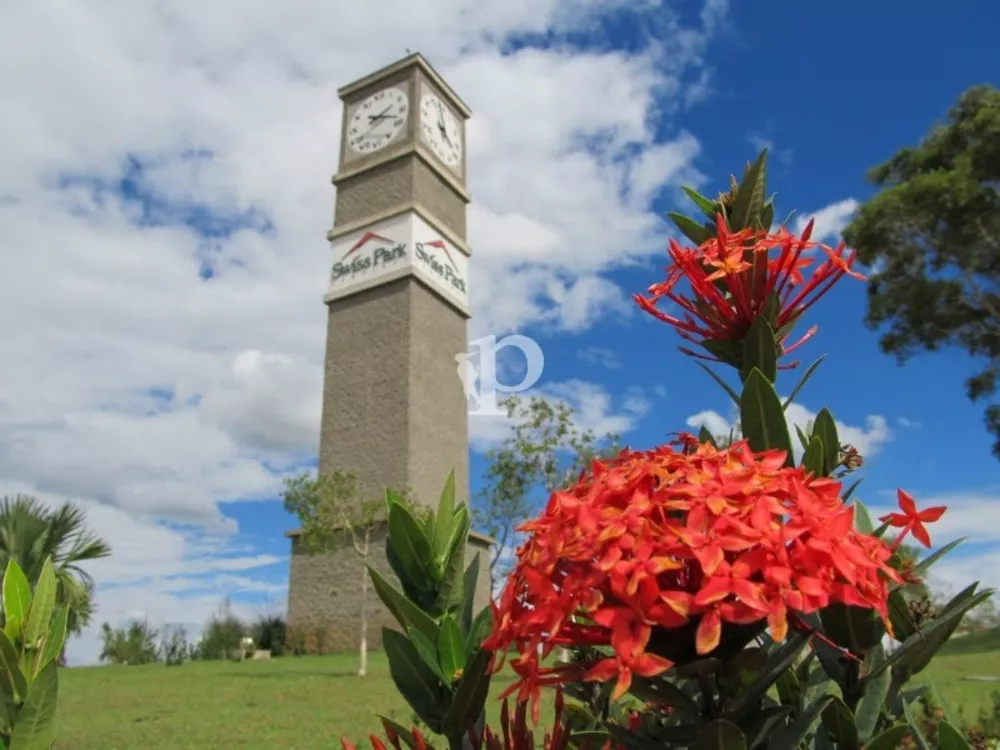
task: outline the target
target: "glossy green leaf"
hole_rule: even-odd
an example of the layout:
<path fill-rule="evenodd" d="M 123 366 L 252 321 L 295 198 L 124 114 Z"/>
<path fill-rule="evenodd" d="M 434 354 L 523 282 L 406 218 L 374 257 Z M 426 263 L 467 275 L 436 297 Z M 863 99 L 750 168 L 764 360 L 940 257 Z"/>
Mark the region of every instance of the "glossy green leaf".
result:
<path fill-rule="evenodd" d="M 966 541 L 967 537 L 962 537 L 951 542 L 940 548 L 917 563 L 914 567 L 914 574 L 919 575 L 925 572 L 945 555 Z"/>
<path fill-rule="evenodd" d="M 35 667 L 36 674 L 49 663 L 58 660 L 64 646 L 67 634 L 69 610 L 68 606 L 61 606 L 58 611 L 44 640 L 44 644 Z"/>
<path fill-rule="evenodd" d="M 773 204 L 769 202 L 762 208 L 761 215 L 760 225 L 762 229 L 769 230 L 774 222 L 774 208 Z"/>
<path fill-rule="evenodd" d="M 833 603 L 819 611 L 825 634 L 838 645 L 848 649 L 852 654 L 863 655 L 880 642 L 885 634 L 885 628 L 877 614 L 872 609 L 837 603 Z"/>
<path fill-rule="evenodd" d="M 493 624 L 493 616 L 491 607 L 487 606 L 482 608 L 473 621 L 469 634 L 466 640 L 467 646 L 467 660 L 471 657 L 473 653 L 482 643 L 492 630 Z"/>
<path fill-rule="evenodd" d="M 865 534 L 870 534 L 874 531 L 874 526 L 869 512 L 866 506 L 859 500 L 854 500 L 853 507 L 855 508 L 854 523 L 858 531 Z"/>
<path fill-rule="evenodd" d="M 822 441 L 818 436 L 814 436 L 810 440 L 801 460 L 801 466 L 815 477 L 822 477 L 824 464 L 823 453 L 823 445 Z"/>
<path fill-rule="evenodd" d="M 694 190 L 682 185 L 682 189 L 689 198 L 693 201 L 709 220 L 714 222 L 718 209 L 718 204 L 714 201 L 700 194 Z"/>
<path fill-rule="evenodd" d="M 437 648 L 442 672 L 450 681 L 454 681 L 455 677 L 459 670 L 465 667 L 465 641 L 458 624 L 451 616 L 445 616 L 441 623 Z"/>
<path fill-rule="evenodd" d="M 916 632 L 917 626 L 910 608 L 905 599 L 902 589 L 897 588 L 890 592 L 888 599 L 889 618 L 893 628 L 893 637 L 900 642 L 904 642 Z"/>
<path fill-rule="evenodd" d="M 434 673 L 438 681 L 443 685 L 449 685 L 451 681 L 450 676 L 442 670 L 439 656 L 437 643 L 429 640 L 419 631 L 412 631 L 408 636 L 412 645 L 413 649 L 425 666 Z"/>
<path fill-rule="evenodd" d="M 699 342 L 702 347 L 712 355 L 723 362 L 740 369 L 742 360 L 742 346 L 737 342 L 727 340 L 706 338 Z"/>
<path fill-rule="evenodd" d="M 462 505 L 456 519 L 456 527 L 445 561 L 445 567 L 442 572 L 438 594 L 435 603 L 433 614 L 440 616 L 448 612 L 457 611 L 461 606 L 463 600 L 464 578 L 464 561 L 470 523 L 467 509 Z"/>
<path fill-rule="evenodd" d="M 764 203 L 766 188 L 766 173 L 767 151 L 765 148 L 747 171 L 741 183 L 731 210 L 729 226 L 734 231 L 752 226 L 753 222 L 759 220 Z"/>
<path fill-rule="evenodd" d="M 30 687 L 24 704 L 21 708 L 11 736 L 9 750 L 50 750 L 55 741 L 56 725 L 56 711 L 58 700 L 58 687 L 57 668 L 55 662 L 50 662 L 36 677 Z"/>
<path fill-rule="evenodd" d="M 432 731 L 439 733 L 442 725 L 443 714 L 440 697 L 441 688 L 438 676 L 425 664 L 409 639 L 402 634 L 388 628 L 383 628 L 383 647 L 389 662 L 390 674 L 397 689 L 410 706 Z"/>
<path fill-rule="evenodd" d="M 767 742 L 779 726 L 783 726 L 787 718 L 795 712 L 788 706 L 768 706 L 760 709 L 745 723 L 742 729 L 748 740 L 748 745 L 751 750 L 766 747 Z"/>
<path fill-rule="evenodd" d="M 15 703 L 23 702 L 27 689 L 27 683 L 20 666 L 18 653 L 4 633 L 0 630 L 0 692 L 11 699 Z"/>
<path fill-rule="evenodd" d="M 12 559 L 8 562 L 4 575 L 2 587 L 4 615 L 5 620 L 4 631 L 12 642 L 17 642 L 20 638 L 22 628 L 28 614 L 32 598 L 32 594 L 29 583 L 24 573 L 16 561 Z"/>
<path fill-rule="evenodd" d="M 777 367 L 778 355 L 774 332 L 767 320 L 762 315 L 754 321 L 743 340 L 742 373 L 745 381 L 751 370 L 756 367 L 772 384 L 777 376 Z"/>
<path fill-rule="evenodd" d="M 772 385 L 761 371 L 753 368 L 746 380 L 741 397 L 740 407 L 741 423 L 744 437 L 748 440 L 752 449 L 757 452 L 768 450 L 781 450 L 787 452 L 786 465 L 791 466 L 793 462 L 792 448 L 786 420 L 778 397 Z"/>
<path fill-rule="evenodd" d="M 941 721 L 938 726 L 938 741 L 940 750 L 972 750 L 965 737 L 954 727 L 947 721 Z"/>
<path fill-rule="evenodd" d="M 825 354 L 819 357 L 807 368 L 787 399 L 785 401 L 782 408 L 786 410 L 793 402 L 795 398 L 808 381 L 825 358 Z"/>
<path fill-rule="evenodd" d="M 910 703 L 904 703 L 903 708 L 905 717 L 909 725 L 910 734 L 914 741 L 918 750 L 931 750 L 929 743 L 920 730 L 920 723 L 916 717 Z"/>
<path fill-rule="evenodd" d="M 794 427 L 801 446 L 803 447 L 803 451 L 807 449 L 809 444 L 810 439 L 797 424 Z"/>
<path fill-rule="evenodd" d="M 890 682 L 890 674 L 884 670 L 879 676 L 867 684 L 855 710 L 855 720 L 859 740 L 864 743 L 871 739 L 878 722 L 888 690 Z M 882 644 L 877 644 L 867 655 L 865 665 L 867 671 L 880 664 L 887 658 Z"/>
<path fill-rule="evenodd" d="M 739 394 L 730 386 L 726 383 L 722 377 L 704 363 L 696 360 L 695 363 L 705 371 L 727 394 L 734 403 L 739 406 L 740 400 Z"/>
<path fill-rule="evenodd" d="M 462 603 L 461 624 L 463 632 L 467 637 L 470 632 L 474 616 L 475 595 L 479 578 L 481 555 L 478 551 L 474 556 L 472 561 L 466 570 L 464 576 L 463 593 L 464 599 Z"/>
<path fill-rule="evenodd" d="M 437 572 L 432 564 L 432 553 L 430 541 L 421 527 L 408 508 L 398 503 L 392 505 L 389 514 L 389 534 L 388 543 L 395 551 L 408 579 L 414 586 L 434 590 L 437 583 Z"/>
<path fill-rule="evenodd" d="M 833 700 L 833 695 L 823 695 L 810 705 L 794 723 L 779 730 L 774 734 L 768 746 L 769 750 L 796 750 L 820 719 L 822 714 L 828 703 Z"/>
<path fill-rule="evenodd" d="M 450 471 L 446 479 L 445 484 L 440 496 L 433 533 L 433 549 L 436 559 L 443 563 L 451 543 L 455 520 L 455 480 L 454 471 Z"/>
<path fill-rule="evenodd" d="M 699 246 L 713 236 L 713 232 L 704 226 L 698 223 L 689 217 L 676 212 L 668 212 L 668 216 L 672 219 L 679 230 L 693 242 Z"/>
<path fill-rule="evenodd" d="M 783 644 L 769 651 L 767 665 L 757 678 L 743 693 L 732 700 L 724 712 L 727 717 L 738 722 L 747 714 L 768 691 L 782 673 L 791 667 L 795 662 L 802 650 L 809 641 L 809 637 L 800 632 L 795 632 L 789 636 Z"/>
<path fill-rule="evenodd" d="M 789 707 L 798 708 L 802 694 L 802 688 L 794 670 L 789 669 L 782 673 L 775 682 L 775 687 L 781 704 Z"/>
<path fill-rule="evenodd" d="M 24 626 L 23 635 L 25 644 L 33 646 L 39 642 L 46 632 L 50 624 L 55 606 L 57 583 L 53 564 L 50 557 L 43 564 Z"/>
<path fill-rule="evenodd" d="M 699 716 L 699 705 L 675 684 L 665 679 L 638 677 L 634 677 L 629 693 L 640 700 L 659 703 L 691 716 Z"/>
<path fill-rule="evenodd" d="M 905 725 L 898 725 L 885 730 L 878 735 L 867 744 L 865 750 L 896 750 L 907 733 L 910 729 Z"/>
<path fill-rule="evenodd" d="M 376 593 L 401 626 L 408 632 L 418 630 L 432 643 L 436 643 L 438 636 L 438 626 L 428 615 L 388 582 L 382 576 L 374 567 L 368 565 L 368 570 Z"/>
<path fill-rule="evenodd" d="M 817 415 L 813 427 L 812 436 L 819 436 L 823 442 L 824 450 L 824 476 L 829 476 L 839 464 L 840 444 L 835 421 L 829 409 L 823 408 Z"/>
<path fill-rule="evenodd" d="M 490 685 L 490 676 L 488 672 L 490 653 L 480 648 L 465 668 L 462 676 L 456 687 L 452 700 L 443 722 L 445 732 L 452 736 L 464 736 L 470 727 L 475 726 L 483 712 Z"/>
<path fill-rule="evenodd" d="M 698 733 L 696 740 L 691 750 L 746 750 L 747 746 L 746 739 L 739 727 L 724 719 L 716 719 L 703 727 Z"/>
<path fill-rule="evenodd" d="M 860 478 L 853 482 L 843 495 L 842 498 L 845 502 L 849 500 L 863 480 L 863 478 Z"/>
<path fill-rule="evenodd" d="M 855 718 L 849 707 L 838 697 L 831 695 L 831 699 L 824 708 L 821 714 L 821 719 L 824 726 L 837 742 L 837 747 L 843 750 L 857 750 L 859 746 L 858 732 L 855 723 Z"/>

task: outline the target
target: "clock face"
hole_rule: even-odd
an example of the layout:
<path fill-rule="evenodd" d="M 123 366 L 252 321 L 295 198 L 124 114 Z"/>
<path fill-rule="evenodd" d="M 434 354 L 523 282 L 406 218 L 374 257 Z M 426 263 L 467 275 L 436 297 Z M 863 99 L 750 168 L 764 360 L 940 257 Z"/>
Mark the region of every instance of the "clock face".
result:
<path fill-rule="evenodd" d="M 348 146 L 355 152 L 361 154 L 369 154 L 379 150 L 390 143 L 405 127 L 408 114 L 408 98 L 404 91 L 394 88 L 389 88 L 374 94 L 362 101 L 354 111 L 347 125 Z"/>
<path fill-rule="evenodd" d="M 422 132 L 427 143 L 438 157 L 449 167 L 458 167 L 462 156 L 461 129 L 457 118 L 444 104 L 437 95 L 429 93 L 422 96 L 420 112 Z"/>

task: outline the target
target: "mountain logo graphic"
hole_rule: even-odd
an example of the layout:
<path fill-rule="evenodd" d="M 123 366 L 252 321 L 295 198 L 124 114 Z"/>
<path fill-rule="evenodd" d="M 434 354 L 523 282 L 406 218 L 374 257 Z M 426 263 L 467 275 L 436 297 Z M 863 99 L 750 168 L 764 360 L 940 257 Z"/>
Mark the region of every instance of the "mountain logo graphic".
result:
<path fill-rule="evenodd" d="M 341 261 L 345 260 L 351 255 L 372 241 L 376 241 L 382 244 L 389 244 L 394 242 L 394 240 L 370 231 L 365 231 L 359 239 L 345 254 L 341 259 Z"/>
<path fill-rule="evenodd" d="M 440 249 L 444 254 L 452 268 L 457 274 L 458 268 L 451 255 L 446 243 L 440 239 L 429 241 L 429 242 L 421 243 L 425 246 Z"/>

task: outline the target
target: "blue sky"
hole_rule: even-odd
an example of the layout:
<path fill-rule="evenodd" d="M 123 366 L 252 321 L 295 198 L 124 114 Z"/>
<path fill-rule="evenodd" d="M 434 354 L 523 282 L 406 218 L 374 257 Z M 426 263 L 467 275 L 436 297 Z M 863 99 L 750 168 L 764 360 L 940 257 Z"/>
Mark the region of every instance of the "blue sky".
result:
<path fill-rule="evenodd" d="M 0 282 L 0 312 L 13 323 L 10 350 L 17 363 L 0 392 L 0 490 L 80 502 L 97 529 L 115 541 L 116 557 L 95 567 L 102 618 L 118 621 L 134 616 L 197 625 L 228 595 L 245 614 L 283 605 L 289 545 L 282 532 L 296 525 L 276 500 L 282 475 L 315 467 L 325 320 L 322 301 L 340 114 L 335 88 L 415 49 L 426 54 L 475 111 L 468 130 L 473 312 L 469 336 L 515 331 L 535 337 L 547 356 L 538 394 L 569 399 L 596 429 L 623 425 L 625 443 L 650 448 L 693 421 L 733 419 L 726 398 L 695 364 L 677 352 L 676 333 L 637 310 L 628 297 L 661 278 L 670 226 L 662 216 L 686 204 L 678 185 L 692 184 L 713 195 L 765 144 L 771 149 L 770 180 L 779 215 L 817 216 L 832 241 L 857 203 L 871 196 L 866 170 L 922 136 L 969 85 L 997 80 L 1000 68 L 993 50 L 1000 7 L 976 2 L 976 13 L 943 13 L 933 2 L 812 4 L 699 1 L 610 3 L 581 0 L 502 4 L 455 0 L 433 4 L 392 0 L 385 14 L 313 0 L 295 0 L 279 22 L 270 3 L 220 4 L 215 17 L 196 4 L 180 3 L 159 47 L 135 47 L 161 20 L 150 10 L 83 9 L 72 18 L 32 5 L 16 26 L 72 41 L 55 51 L 45 82 L 7 73 L 21 115 L 0 126 L 0 150 L 9 167 L 0 184 L 10 271 Z M 979 406 L 966 401 L 963 384 L 973 365 L 960 351 L 920 355 L 902 367 L 878 350 L 878 334 L 864 327 L 865 284 L 845 278 L 810 314 L 820 333 L 800 351 L 806 364 L 824 352 L 830 356 L 796 402 L 802 419 L 825 406 L 870 449 L 861 496 L 871 505 L 889 506 L 898 486 L 925 502 L 953 505 L 937 539 L 977 530 L 977 540 L 941 574 L 945 586 L 1000 561 L 1000 482 Z M 39 44 L 26 35 L 0 46 L 0 70 L 15 70 Z M 482 448 L 498 435 L 473 422 L 472 493 L 481 486 Z M 92 633 L 76 646 L 80 663 L 94 658 Z M 788 393 L 797 373 L 785 373 L 778 389 Z"/>

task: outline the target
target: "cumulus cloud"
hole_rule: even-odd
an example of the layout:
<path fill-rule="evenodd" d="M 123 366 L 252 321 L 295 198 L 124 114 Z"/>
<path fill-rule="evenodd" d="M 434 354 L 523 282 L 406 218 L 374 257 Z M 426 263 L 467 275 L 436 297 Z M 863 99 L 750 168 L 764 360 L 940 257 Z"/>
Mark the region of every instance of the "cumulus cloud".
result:
<path fill-rule="evenodd" d="M 854 198 L 848 198 L 828 205 L 811 214 L 799 216 L 794 220 L 794 231 L 801 233 L 810 219 L 815 221 L 811 238 L 818 241 L 831 242 L 839 241 L 840 234 L 850 221 L 860 204 Z"/>
<path fill-rule="evenodd" d="M 41 0 L 11 7 L 0 30 L 0 80 L 10 112 L 0 122 L 0 238 L 5 252 L 0 294 L 6 364 L 0 390 L 0 490 L 78 499 L 104 534 L 129 538 L 94 574 L 116 587 L 99 591 L 100 618 L 118 618 L 143 591 L 148 600 L 138 608 L 167 617 L 178 607 L 201 616 L 211 598 L 168 582 L 194 571 L 252 589 L 256 567 L 237 574 L 208 561 L 258 559 L 232 547 L 237 524 L 223 512 L 225 500 L 272 499 L 281 486 L 273 465 L 292 468 L 316 451 L 326 318 L 321 299 L 328 261 L 324 234 L 330 226 L 340 120 L 336 88 L 399 57 L 414 40 L 475 111 L 468 133 L 474 315 L 470 336 L 538 326 L 554 332 L 584 330 L 602 316 L 628 314 L 622 293 L 603 273 L 656 252 L 664 225 L 648 208 L 663 186 L 697 180 L 698 139 L 668 121 L 688 92 L 708 92 L 706 44 L 725 18 L 727 2 L 711 0 L 686 19 L 662 2 L 390 0 L 373 13 L 366 5 L 294 0 L 280 7 L 261 1 L 66 4 Z M 613 404 L 583 384 L 552 396 L 577 400 L 595 427 L 627 429 L 641 403 Z M 622 12 L 638 15 L 655 34 L 629 51 L 615 51 L 599 39 L 601 15 Z M 504 51 L 513 34 L 554 36 L 555 46 Z M 141 570 L 143 553 L 150 556 L 144 582 L 118 581 L 129 565 Z M 602 42 L 574 50 L 569 33 Z M 163 522 L 191 525 L 181 534 Z"/>

